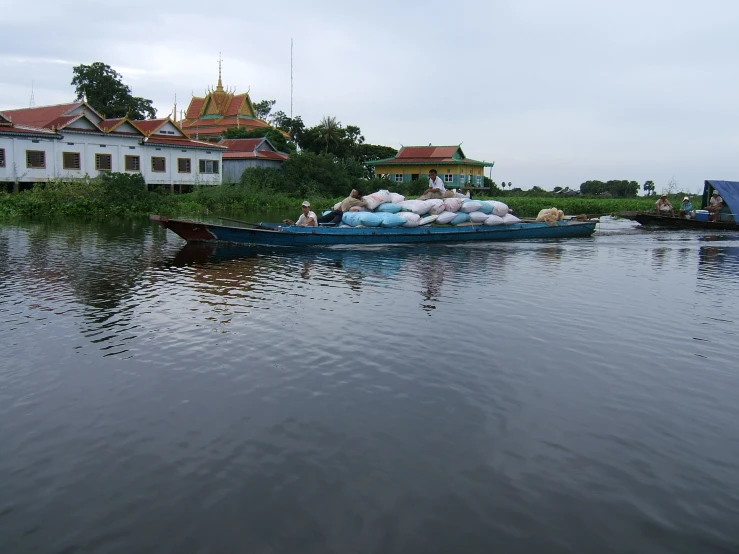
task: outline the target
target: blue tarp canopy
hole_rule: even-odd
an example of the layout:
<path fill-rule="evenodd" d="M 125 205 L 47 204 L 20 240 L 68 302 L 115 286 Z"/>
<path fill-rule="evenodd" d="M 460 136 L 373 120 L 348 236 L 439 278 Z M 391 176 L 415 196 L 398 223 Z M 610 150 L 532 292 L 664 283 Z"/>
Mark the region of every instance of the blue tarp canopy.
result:
<path fill-rule="evenodd" d="M 704 207 L 708 205 L 708 201 L 714 189 L 718 191 L 719 195 L 723 198 L 725 205 L 729 207 L 732 214 L 737 214 L 739 209 L 739 182 L 734 181 L 714 180 L 706 180 L 703 194 L 702 205 Z"/>

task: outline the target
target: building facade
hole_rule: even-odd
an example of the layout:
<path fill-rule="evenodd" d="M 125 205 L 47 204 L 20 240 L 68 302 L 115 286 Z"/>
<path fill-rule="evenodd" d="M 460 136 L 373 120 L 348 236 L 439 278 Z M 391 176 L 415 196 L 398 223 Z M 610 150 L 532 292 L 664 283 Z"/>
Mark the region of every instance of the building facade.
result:
<path fill-rule="evenodd" d="M 286 153 L 278 151 L 267 138 L 254 138 L 252 139 L 222 139 L 218 144 L 229 149 L 223 153 L 223 182 L 238 182 L 245 169 L 256 167 L 279 169 L 284 161 L 290 156 Z"/>
<path fill-rule="evenodd" d="M 12 183 L 14 187 L 61 178 L 72 179 L 98 175 L 102 172 L 140 173 L 148 185 L 164 185 L 172 188 L 199 184 L 216 185 L 221 184 L 222 153 L 226 147 L 191 140 L 169 119 L 131 121 L 126 118 L 105 119 L 83 101 L 66 104 L 5 111 L 0 115 L 0 182 Z"/>
<path fill-rule="evenodd" d="M 366 166 L 375 167 L 375 176 L 387 178 L 395 182 L 404 182 L 426 178 L 430 169 L 436 169 L 440 178 L 444 181 L 445 186 L 453 188 L 468 186 L 484 186 L 484 168 L 493 166 L 495 162 L 485 162 L 467 158 L 464 154 L 460 146 L 419 146 L 402 147 L 395 157 L 364 162 Z"/>

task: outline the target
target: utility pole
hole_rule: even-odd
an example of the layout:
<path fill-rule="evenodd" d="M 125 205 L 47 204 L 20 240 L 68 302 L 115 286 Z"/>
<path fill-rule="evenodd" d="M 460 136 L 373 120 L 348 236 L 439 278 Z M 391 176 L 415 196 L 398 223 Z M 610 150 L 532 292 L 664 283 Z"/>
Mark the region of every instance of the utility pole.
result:
<path fill-rule="evenodd" d="M 291 56 L 290 62 L 291 68 L 290 78 L 291 80 L 290 103 L 290 118 L 293 119 L 293 40 L 291 37 L 291 48 L 290 52 Z"/>

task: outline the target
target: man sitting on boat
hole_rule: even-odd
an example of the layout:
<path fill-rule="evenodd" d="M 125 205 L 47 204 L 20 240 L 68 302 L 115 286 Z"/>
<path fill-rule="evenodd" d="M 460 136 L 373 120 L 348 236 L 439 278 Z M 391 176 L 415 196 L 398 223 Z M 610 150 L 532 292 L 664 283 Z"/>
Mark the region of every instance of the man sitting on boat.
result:
<path fill-rule="evenodd" d="M 317 226 L 317 218 L 314 212 L 310 211 L 310 204 L 308 201 L 304 201 L 301 206 L 302 213 L 296 223 L 288 219 L 282 220 L 286 225 L 307 226 Z"/>
<path fill-rule="evenodd" d="M 667 194 L 662 194 L 659 199 L 655 203 L 655 207 L 657 215 L 674 217 L 674 209 L 667 197 Z"/>
<path fill-rule="evenodd" d="M 443 182 L 439 177 L 436 169 L 431 169 L 429 172 L 429 188 L 418 198 L 419 200 L 440 199 L 453 196 L 451 190 L 448 195 Z"/>
<path fill-rule="evenodd" d="M 723 207 L 723 199 L 719 194 L 717 190 L 713 190 L 713 192 L 708 204 L 707 208 L 710 213 L 709 218 L 710 221 L 718 221 L 720 213 Z"/>
<path fill-rule="evenodd" d="M 685 196 L 681 205 L 680 204 L 679 213 L 680 217 L 688 219 L 694 217 L 694 208 L 688 196 Z"/>
<path fill-rule="evenodd" d="M 353 189 L 348 197 L 342 201 L 339 207 L 318 218 L 318 223 L 329 223 L 338 225 L 342 221 L 343 213 L 349 211 L 354 207 L 364 207 L 365 203 L 362 199 L 362 195 L 360 191 L 356 189 Z"/>

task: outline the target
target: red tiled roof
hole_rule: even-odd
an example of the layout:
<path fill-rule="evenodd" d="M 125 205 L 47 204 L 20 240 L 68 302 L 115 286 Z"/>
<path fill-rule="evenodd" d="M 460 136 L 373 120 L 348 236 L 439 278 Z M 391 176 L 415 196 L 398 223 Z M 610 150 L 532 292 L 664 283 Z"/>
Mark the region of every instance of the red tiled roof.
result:
<path fill-rule="evenodd" d="M 147 135 L 156 131 L 160 127 L 165 124 L 168 120 L 166 117 L 161 119 L 137 120 L 132 121 L 133 125 L 137 128 L 143 133 Z"/>
<path fill-rule="evenodd" d="M 61 128 L 71 123 L 80 117 L 80 113 L 76 115 L 64 115 L 56 118 L 50 121 L 43 126 L 56 129 Z"/>
<path fill-rule="evenodd" d="M 55 106 L 45 106 L 12 110 L 6 110 L 3 112 L 14 124 L 25 125 L 38 128 L 50 126 L 50 122 L 66 114 L 83 103 L 81 102 L 74 102 L 74 103 L 54 105 Z"/>
<path fill-rule="evenodd" d="M 0 113 L 0 124 L 9 125 L 11 124 L 10 120 L 3 115 L 5 114 Z"/>
<path fill-rule="evenodd" d="M 202 107 L 206 99 L 201 97 L 193 97 L 190 103 L 186 112 L 186 119 L 193 119 L 197 118 Z"/>
<path fill-rule="evenodd" d="M 168 138 L 157 136 L 151 136 L 146 139 L 146 144 L 169 146 L 180 147 L 203 148 L 221 150 L 226 150 L 226 148 L 222 146 L 214 144 L 185 138 L 169 137 Z"/>
<path fill-rule="evenodd" d="M 0 134 L 18 134 L 41 135 L 48 135 L 57 136 L 57 132 L 46 129 L 43 129 L 23 126 L 19 126 L 15 125 L 9 126 L 4 125 L 0 127 Z"/>
<path fill-rule="evenodd" d="M 486 162 L 467 158 L 457 160 L 452 158 L 406 158 L 398 159 L 398 158 L 383 160 L 375 160 L 365 163 L 375 163 L 380 166 L 385 165 L 400 165 L 415 164 L 436 165 L 441 168 L 444 164 L 457 165 L 482 165 Z"/>
<path fill-rule="evenodd" d="M 225 113 L 224 116 L 228 117 L 229 116 L 235 116 L 238 112 L 239 108 L 246 98 L 246 94 L 242 94 L 238 95 L 233 96 Z"/>
<path fill-rule="evenodd" d="M 108 131 L 123 121 L 126 118 L 114 118 L 110 119 L 106 119 L 97 124 L 104 131 Z"/>
<path fill-rule="evenodd" d="M 431 158 L 451 158 L 456 153 L 459 148 L 458 146 L 443 146 L 439 147 L 435 146 L 429 146 L 427 147 L 403 147 L 397 155 L 395 159 L 404 158 L 422 158 L 426 159 Z"/>
<path fill-rule="evenodd" d="M 262 137 L 260 138 L 229 139 L 220 140 L 218 144 L 225 146 L 231 151 L 247 152 L 255 150 L 265 139 Z"/>
<path fill-rule="evenodd" d="M 286 160 L 289 156 L 286 154 L 280 152 L 268 151 L 253 151 L 249 152 L 241 151 L 229 151 L 222 154 L 223 159 L 264 159 L 280 161 Z"/>

